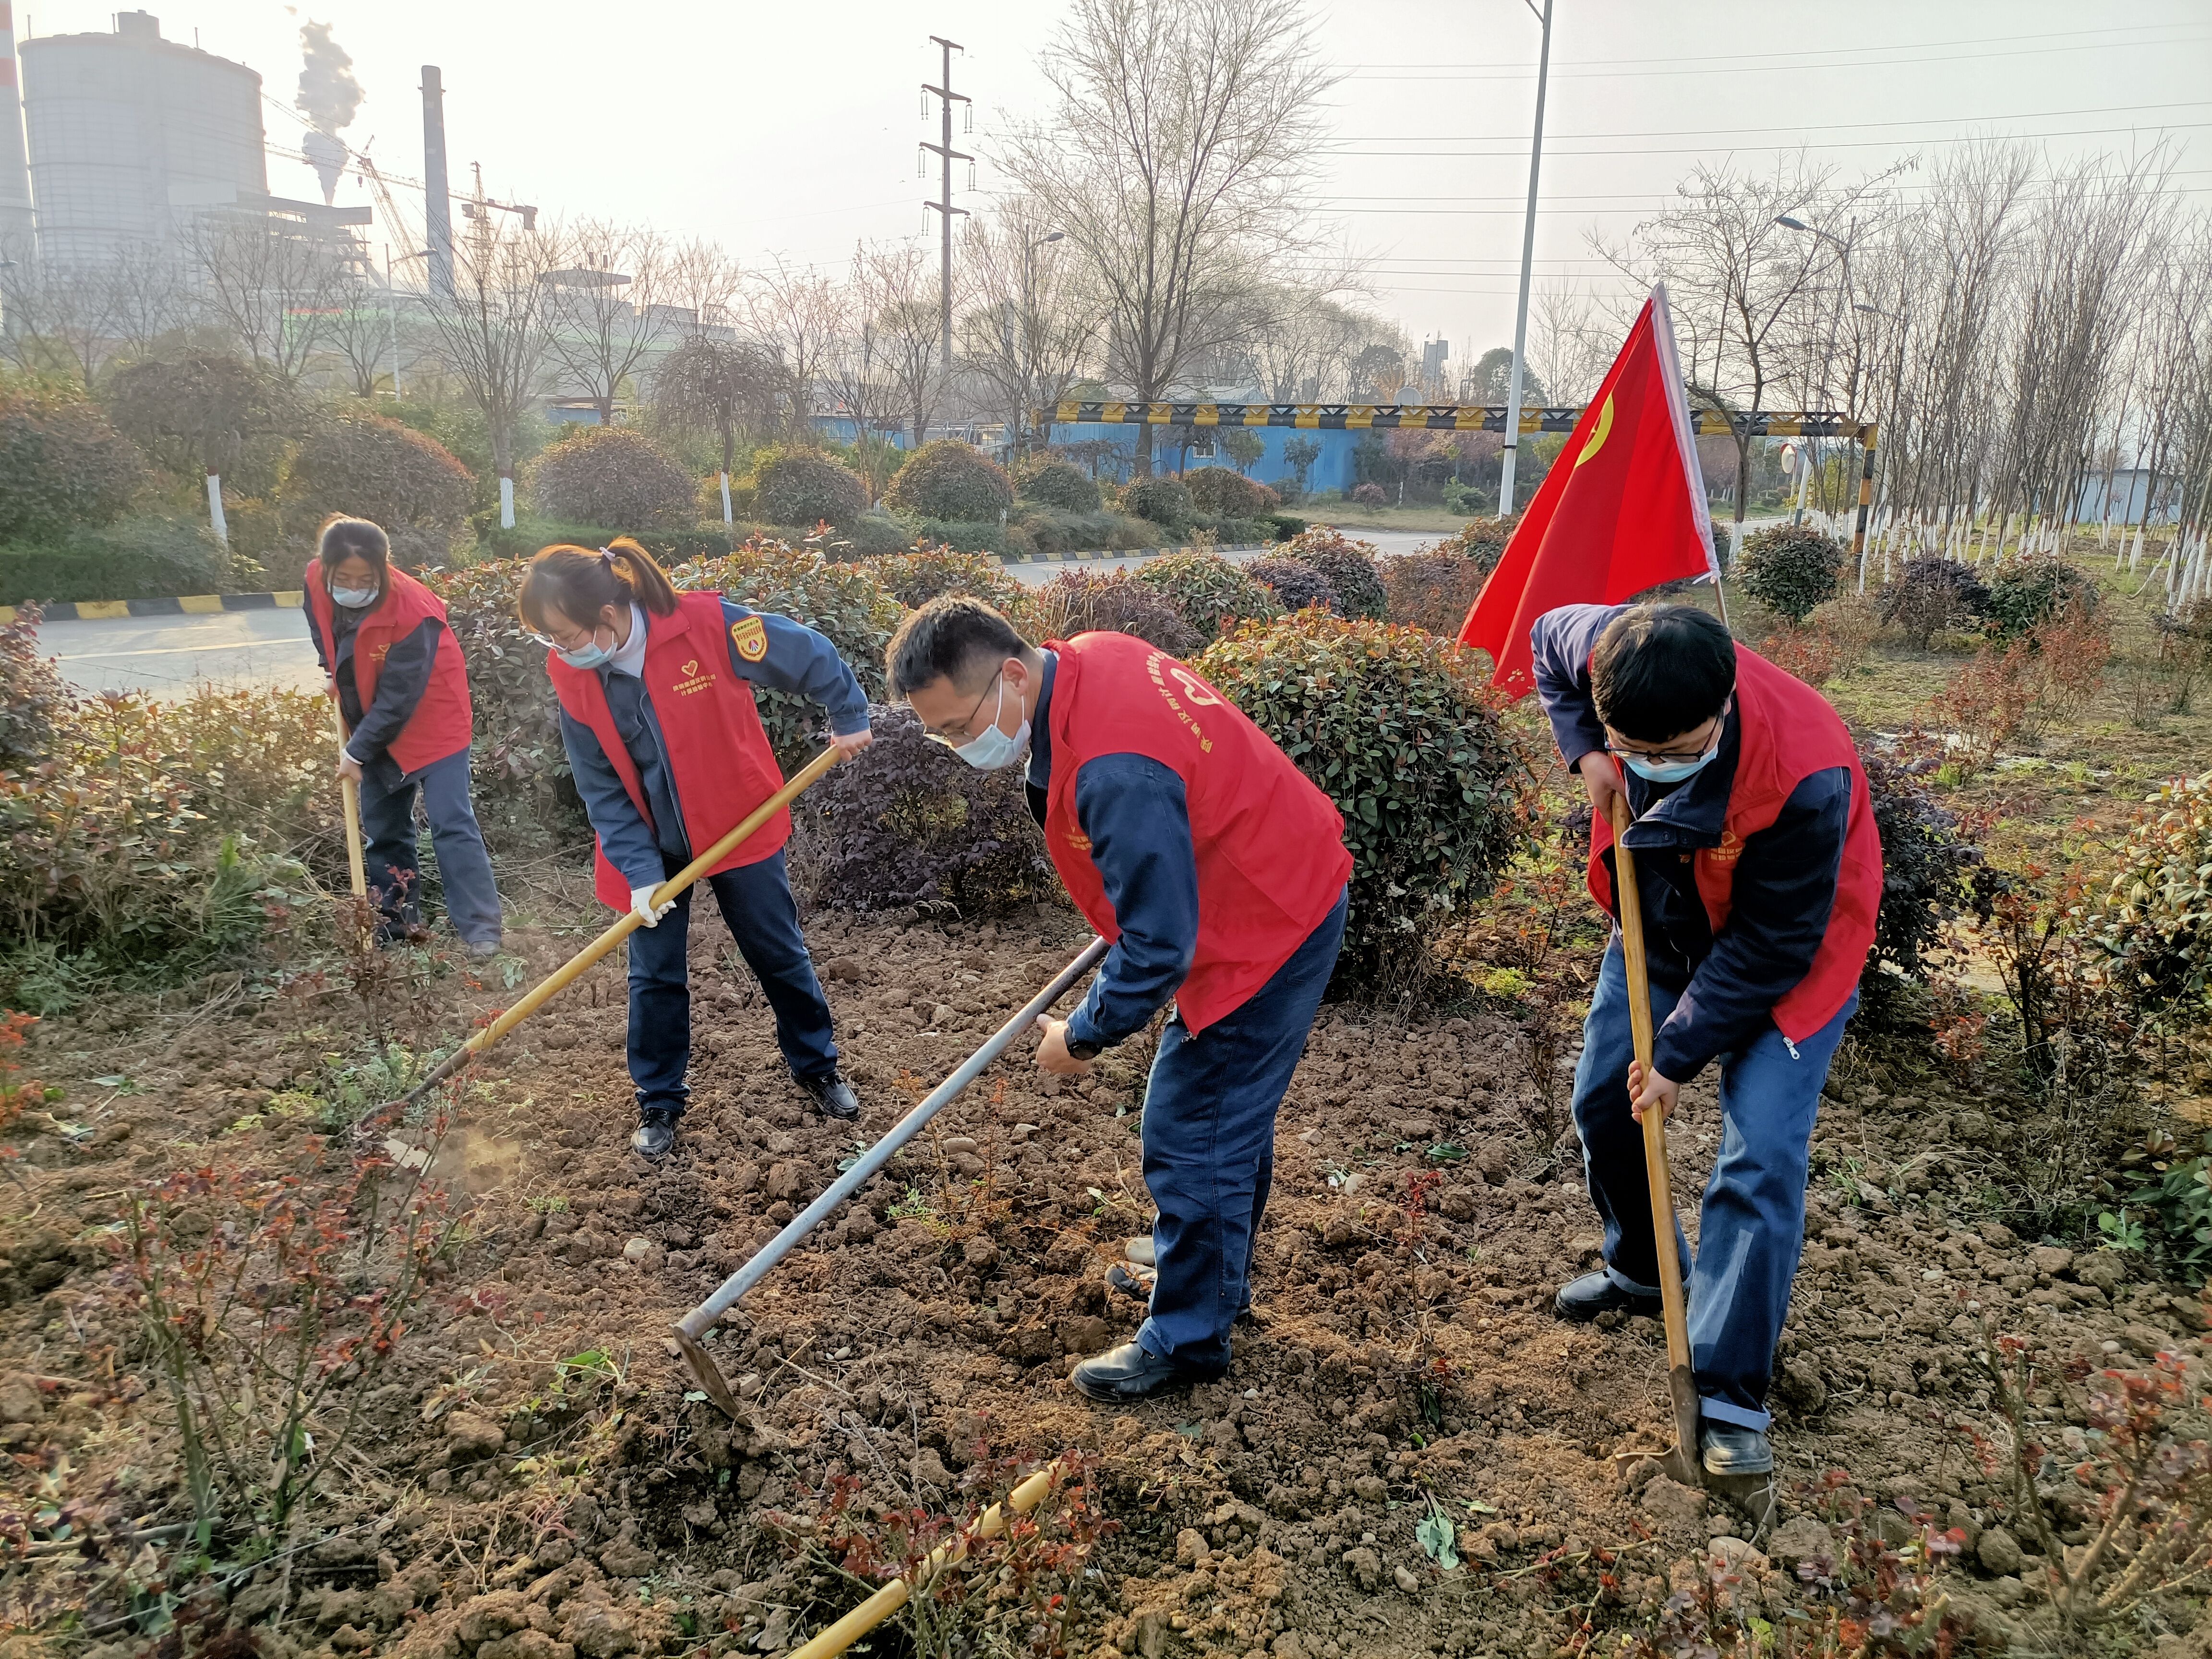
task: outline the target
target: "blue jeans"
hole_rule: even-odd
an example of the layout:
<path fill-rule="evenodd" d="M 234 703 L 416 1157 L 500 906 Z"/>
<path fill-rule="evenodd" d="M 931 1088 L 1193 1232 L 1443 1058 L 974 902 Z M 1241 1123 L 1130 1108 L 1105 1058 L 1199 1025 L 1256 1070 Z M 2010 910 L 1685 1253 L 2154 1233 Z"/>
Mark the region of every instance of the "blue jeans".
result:
<path fill-rule="evenodd" d="M 1245 1003 L 1194 1037 L 1177 1016 L 1165 1026 L 1147 1088 L 1142 1121 L 1143 1173 L 1158 1212 L 1153 1232 L 1158 1273 L 1148 1316 L 1135 1338 L 1148 1352 L 1205 1370 L 1224 1368 L 1231 1357 L 1231 1327 L 1249 1304 L 1252 1249 L 1271 1186 L 1274 1120 L 1334 968 L 1346 924 L 1346 900 L 1341 896 L 1328 915 L 1275 974 Z"/>
<path fill-rule="evenodd" d="M 419 865 L 414 808 L 418 789 L 432 835 L 447 917 L 459 936 L 471 944 L 501 939 L 501 914 L 490 860 L 471 805 L 468 750 L 465 749 L 406 775 L 386 756 L 366 763 L 358 791 L 369 890 L 384 915 L 386 937 L 399 937 L 421 922 Z"/>
<path fill-rule="evenodd" d="M 806 949 L 781 852 L 773 857 L 706 878 L 680 896 L 656 927 L 633 931 L 629 939 L 629 1011 L 627 1054 L 640 1109 L 655 1105 L 681 1112 L 689 1096 L 686 1081 L 691 1036 L 688 983 L 688 928 L 692 895 L 702 886 L 710 887 L 742 957 L 763 987 L 774 1012 L 778 1043 L 793 1074 L 805 1079 L 833 1073 L 839 1054 L 832 1036 L 832 1018 Z M 665 873 L 674 876 L 685 861 L 668 857 Z"/>
<path fill-rule="evenodd" d="M 1688 1334 L 1703 1414 L 1717 1422 L 1765 1431 L 1771 1420 L 1764 1403 L 1802 1242 L 1810 1140 L 1822 1088 L 1856 995 L 1824 1028 L 1794 1047 L 1769 1023 L 1742 1049 L 1719 1057 L 1723 1142 L 1700 1210 L 1699 1244 L 1692 1267 L 1677 1224 L 1677 1243 L 1685 1258 Z M 1618 1285 L 1656 1297 L 1657 1255 L 1641 1129 L 1631 1110 L 1626 1077 L 1633 1054 L 1623 945 L 1617 931 L 1607 952 L 1585 1026 L 1585 1045 L 1576 1072 L 1573 1113 L 1584 1153 L 1589 1191 L 1603 1224 L 1606 1270 Z M 1650 987 L 1654 1029 L 1668 1018 L 1684 988 L 1655 981 Z"/>

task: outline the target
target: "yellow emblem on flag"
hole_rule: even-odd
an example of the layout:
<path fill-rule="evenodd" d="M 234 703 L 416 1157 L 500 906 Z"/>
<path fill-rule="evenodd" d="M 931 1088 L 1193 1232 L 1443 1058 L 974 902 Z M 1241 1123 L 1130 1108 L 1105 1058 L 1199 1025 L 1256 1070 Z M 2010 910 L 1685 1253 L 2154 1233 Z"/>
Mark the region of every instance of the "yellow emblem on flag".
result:
<path fill-rule="evenodd" d="M 746 662 L 757 663 L 764 659 L 768 647 L 768 639 L 763 621 L 759 616 L 751 616 L 733 623 L 729 630 L 733 647 L 739 657 Z"/>
<path fill-rule="evenodd" d="M 1576 459 L 1574 467 L 1578 467 L 1595 454 L 1602 447 L 1609 435 L 1613 421 L 1613 398 L 1608 393 L 1600 410 L 1596 423 L 1589 440 Z"/>

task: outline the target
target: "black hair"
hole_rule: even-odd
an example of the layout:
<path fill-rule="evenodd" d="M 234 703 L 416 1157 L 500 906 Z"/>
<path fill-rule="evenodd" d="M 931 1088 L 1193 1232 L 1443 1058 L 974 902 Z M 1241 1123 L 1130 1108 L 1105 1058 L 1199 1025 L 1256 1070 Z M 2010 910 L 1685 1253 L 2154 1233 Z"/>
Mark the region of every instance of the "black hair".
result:
<path fill-rule="evenodd" d="M 1660 743 L 1695 729 L 1719 714 L 1736 684 L 1735 642 L 1727 627 L 1711 613 L 1692 605 L 1638 605 L 1617 617 L 1603 629 L 1592 655 L 1592 697 L 1600 719 L 1614 732 L 1639 742 Z"/>
<path fill-rule="evenodd" d="M 892 695 L 904 697 L 945 678 L 963 690 L 977 689 L 969 683 L 979 667 L 1012 657 L 1026 657 L 1031 647 L 999 611 L 978 599 L 965 595 L 946 594 L 933 599 L 905 618 L 886 647 L 886 671 Z"/>
<path fill-rule="evenodd" d="M 326 584 L 337 568 L 350 557 L 358 556 L 368 563 L 375 573 L 380 592 L 387 586 L 390 548 L 386 532 L 372 521 L 334 513 L 325 520 L 319 535 L 318 556 Z"/>
<path fill-rule="evenodd" d="M 627 537 L 615 538 L 606 548 L 592 550 L 569 544 L 544 548 L 529 561 L 518 597 L 518 612 L 530 629 L 543 632 L 544 612 L 550 608 L 580 627 L 593 625 L 606 605 L 623 609 L 634 602 L 656 616 L 673 615 L 678 598 L 665 573 L 642 546 Z"/>

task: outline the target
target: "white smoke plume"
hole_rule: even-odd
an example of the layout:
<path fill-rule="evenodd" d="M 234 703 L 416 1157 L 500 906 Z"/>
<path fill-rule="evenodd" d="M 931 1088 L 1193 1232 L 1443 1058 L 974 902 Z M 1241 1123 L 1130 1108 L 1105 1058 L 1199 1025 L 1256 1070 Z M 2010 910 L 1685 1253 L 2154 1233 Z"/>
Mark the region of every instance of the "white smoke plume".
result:
<path fill-rule="evenodd" d="M 363 98 L 362 90 L 353 75 L 351 56 L 333 40 L 331 24 L 309 21 L 301 29 L 303 61 L 295 105 L 316 130 L 335 137 L 350 124 Z"/>

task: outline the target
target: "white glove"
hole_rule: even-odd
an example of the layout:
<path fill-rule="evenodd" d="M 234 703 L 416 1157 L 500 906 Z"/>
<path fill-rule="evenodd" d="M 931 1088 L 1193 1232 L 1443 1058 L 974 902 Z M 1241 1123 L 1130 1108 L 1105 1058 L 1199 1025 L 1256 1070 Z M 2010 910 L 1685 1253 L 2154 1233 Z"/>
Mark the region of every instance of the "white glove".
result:
<path fill-rule="evenodd" d="M 659 921 L 675 907 L 672 899 L 656 907 L 653 901 L 660 884 L 631 889 L 631 909 L 640 917 L 641 926 L 648 928 L 657 927 Z"/>

